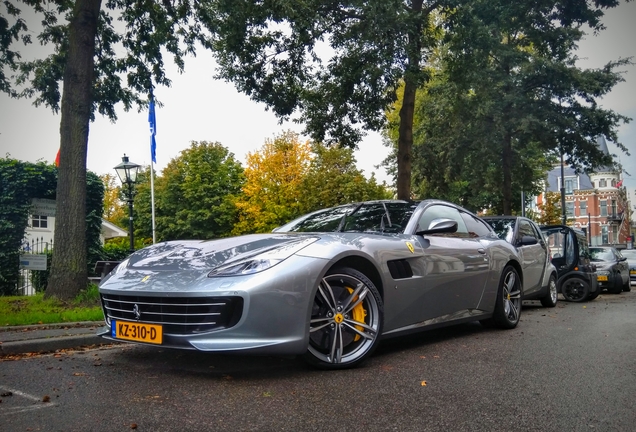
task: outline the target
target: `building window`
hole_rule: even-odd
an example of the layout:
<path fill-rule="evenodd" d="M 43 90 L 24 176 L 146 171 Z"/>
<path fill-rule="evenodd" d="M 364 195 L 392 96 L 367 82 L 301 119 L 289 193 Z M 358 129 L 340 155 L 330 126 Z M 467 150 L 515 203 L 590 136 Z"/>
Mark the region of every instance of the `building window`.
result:
<path fill-rule="evenodd" d="M 566 216 L 571 218 L 574 217 L 574 202 L 570 201 L 571 202 L 566 202 Z"/>
<path fill-rule="evenodd" d="M 611 229 L 612 237 L 612 243 L 614 244 L 618 243 L 618 228 L 616 225 L 612 225 Z"/>
<path fill-rule="evenodd" d="M 611 202 L 611 215 L 615 217 L 617 216 L 617 207 L 616 200 L 612 199 Z"/>
<path fill-rule="evenodd" d="M 602 232 L 602 244 L 609 244 L 608 237 L 608 227 L 606 226 L 602 226 L 601 230 Z"/>
<path fill-rule="evenodd" d="M 33 215 L 32 214 L 31 221 L 31 227 L 34 228 L 48 228 L 48 223 L 47 216 Z"/>
<path fill-rule="evenodd" d="M 580 201 L 579 204 L 580 212 L 580 216 L 586 216 L 587 214 L 587 202 L 585 201 Z"/>
<path fill-rule="evenodd" d="M 599 187 L 606 187 L 607 185 L 606 179 L 600 179 L 599 182 Z"/>
<path fill-rule="evenodd" d="M 611 185 L 612 187 L 616 187 L 616 179 L 612 179 L 611 181 Z"/>
<path fill-rule="evenodd" d="M 601 200 L 600 203 L 600 216 L 607 216 L 607 201 L 605 200 Z"/>
<path fill-rule="evenodd" d="M 576 178 L 565 178 L 564 183 L 565 193 L 568 194 L 572 194 L 575 188 L 576 184 Z"/>

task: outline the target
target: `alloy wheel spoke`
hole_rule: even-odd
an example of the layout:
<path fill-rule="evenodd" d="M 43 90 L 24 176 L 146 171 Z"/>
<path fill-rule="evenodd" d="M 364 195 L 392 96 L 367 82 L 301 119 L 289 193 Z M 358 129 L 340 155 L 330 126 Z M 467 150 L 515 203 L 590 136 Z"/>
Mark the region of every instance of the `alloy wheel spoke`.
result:
<path fill-rule="evenodd" d="M 375 337 L 376 333 L 375 329 L 365 324 L 359 323 L 355 321 L 350 320 L 346 320 L 343 324 L 356 333 L 361 336 L 367 339 L 371 340 Z M 366 331 L 361 331 L 356 327 L 362 327 Z"/>
<path fill-rule="evenodd" d="M 509 293 L 511 299 L 517 299 L 521 297 L 521 291 L 519 290 L 514 291 Z"/>
<path fill-rule="evenodd" d="M 508 294 L 513 289 L 516 281 L 516 277 L 514 273 L 510 272 L 507 277 L 504 285 L 507 292 Z"/>
<path fill-rule="evenodd" d="M 330 361 L 333 363 L 340 363 L 342 359 L 343 344 L 342 337 L 342 331 L 340 325 L 336 325 L 336 327 L 332 335 L 333 337 L 331 350 L 330 355 Z"/>
<path fill-rule="evenodd" d="M 359 296 L 359 301 L 361 297 L 362 298 L 367 295 L 366 294 L 367 290 L 365 285 L 361 283 L 360 282 L 354 291 L 353 291 L 342 306 L 343 310 L 348 311 L 352 309 L 355 305 L 351 307 L 348 307 L 356 296 Z M 366 291 L 362 294 L 359 293 L 364 289 Z M 357 304 L 360 302 L 356 303 Z"/>
<path fill-rule="evenodd" d="M 334 319 L 330 318 L 324 317 L 326 318 L 322 318 L 312 319 L 310 322 L 310 332 L 314 332 L 322 329 L 329 325 L 333 320 Z M 323 323 L 316 326 L 312 325 L 318 323 Z"/>
<path fill-rule="evenodd" d="M 364 286 L 364 290 L 359 296 L 355 303 L 351 304 L 347 307 L 344 309 L 346 314 L 350 312 L 350 311 L 354 309 L 360 304 L 363 302 L 369 292 L 369 290 L 365 287 Z M 350 298 L 350 299 L 354 297 L 355 291 Z"/>
<path fill-rule="evenodd" d="M 508 301 L 510 308 L 508 315 L 509 319 L 513 320 L 511 321 L 516 321 L 518 316 L 518 311 L 516 306 L 513 302 L 509 301 Z"/>
<path fill-rule="evenodd" d="M 324 278 L 322 282 L 319 286 L 318 289 L 321 295 L 330 309 L 334 312 L 336 305 L 336 303 L 332 288 Z M 325 294 L 325 289 L 326 289 L 329 295 Z"/>

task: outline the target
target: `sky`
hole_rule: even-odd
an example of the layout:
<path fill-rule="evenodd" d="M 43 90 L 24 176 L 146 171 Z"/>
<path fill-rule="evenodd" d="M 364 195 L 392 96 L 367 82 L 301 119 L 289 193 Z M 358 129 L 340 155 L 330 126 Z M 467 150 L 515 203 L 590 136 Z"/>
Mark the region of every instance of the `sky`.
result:
<path fill-rule="evenodd" d="M 244 164 L 247 152 L 258 151 L 266 141 L 287 130 L 302 131 L 302 125 L 287 123 L 281 124 L 272 112 L 266 110 L 265 105 L 251 101 L 247 96 L 238 92 L 232 84 L 214 79 L 215 64 L 210 53 L 201 50 L 197 57 L 186 58 L 184 74 L 179 75 L 175 67 L 170 67 L 166 73 L 172 80 L 172 87 L 157 87 L 154 96 L 165 105 L 156 109 L 157 129 L 157 149 L 155 170 L 160 171 L 193 141 L 219 142 L 226 147 Z M 44 106 L 34 107 L 30 100 L 14 100 L 0 93 L 0 156 L 6 156 L 25 161 L 54 161 L 59 147 L 59 127 L 60 117 Z M 146 111 L 139 113 L 134 109 L 126 113 L 119 106 L 117 123 L 111 123 L 107 118 L 99 116 L 90 126 L 87 168 L 97 174 L 114 173 L 113 167 L 120 163 L 124 153 L 133 162 L 143 165 L 150 165 L 149 130 Z M 596 36 L 589 34 L 580 44 L 576 54 L 580 57 L 579 66 L 587 68 L 599 68 L 611 60 L 633 56 L 636 62 L 636 2 L 631 1 L 607 12 L 603 20 L 607 29 Z M 612 143 L 608 142 L 609 151 L 616 153 L 629 176 L 625 177 L 624 183 L 630 192 L 636 192 L 636 65 L 622 68 L 626 82 L 620 83 L 599 103 L 604 107 L 635 119 L 632 123 L 619 127 L 619 139 L 633 155 L 628 156 L 618 150 Z M 368 133 L 355 153 L 358 167 L 369 177 L 374 172 L 377 179 L 392 182 L 383 168 L 376 168 L 389 153 L 379 133 Z M 29 49 L 42 49 L 32 45 Z M 26 47 L 22 53 L 28 55 Z"/>

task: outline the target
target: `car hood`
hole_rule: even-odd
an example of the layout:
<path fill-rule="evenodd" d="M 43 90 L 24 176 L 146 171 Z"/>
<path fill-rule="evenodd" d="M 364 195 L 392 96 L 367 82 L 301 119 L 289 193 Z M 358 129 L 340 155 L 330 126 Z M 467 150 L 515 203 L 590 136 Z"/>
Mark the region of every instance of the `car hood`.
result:
<path fill-rule="evenodd" d="M 615 263 L 614 262 L 602 261 L 592 261 L 593 263 L 597 268 L 597 270 L 607 270 L 611 268 Z"/>
<path fill-rule="evenodd" d="M 144 248 L 134 253 L 120 265 L 132 270 L 169 271 L 209 271 L 219 266 L 251 257 L 276 248 L 283 248 L 295 245 L 300 241 L 313 237 L 317 239 L 315 235 L 274 234 L 273 233 L 248 235 L 223 239 L 200 241 L 196 240 L 164 242 Z"/>

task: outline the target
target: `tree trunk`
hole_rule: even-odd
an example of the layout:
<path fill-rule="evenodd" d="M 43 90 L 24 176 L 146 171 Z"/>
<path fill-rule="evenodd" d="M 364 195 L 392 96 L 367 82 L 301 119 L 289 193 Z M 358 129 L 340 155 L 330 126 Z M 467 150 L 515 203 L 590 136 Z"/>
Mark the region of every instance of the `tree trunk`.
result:
<path fill-rule="evenodd" d="M 400 117 L 397 162 L 397 199 L 411 199 L 411 180 L 413 133 L 413 124 L 416 92 L 419 83 L 416 78 L 421 73 L 422 45 L 422 10 L 423 0 L 413 0 L 411 9 L 414 20 L 414 27 L 408 36 L 408 45 L 407 49 L 408 63 L 404 78 L 405 85 L 402 106 L 400 110 Z"/>
<path fill-rule="evenodd" d="M 397 183 L 397 199 L 411 199 L 411 179 L 413 135 L 413 123 L 416 91 L 417 85 L 407 77 L 405 84 L 402 106 L 400 110 L 400 119 L 398 145 L 397 166 L 398 170 Z"/>
<path fill-rule="evenodd" d="M 511 170 L 513 153 L 512 152 L 512 136 L 508 133 L 506 133 L 503 140 L 502 160 L 503 182 L 502 188 L 503 196 L 503 215 L 512 215 L 512 174 Z"/>
<path fill-rule="evenodd" d="M 94 73 L 95 40 L 101 0 L 76 0 L 69 28 L 69 47 L 63 81 L 63 92 L 61 106 L 60 145 L 60 157 L 56 195 L 55 248 L 53 255 L 51 270 L 46 291 L 46 297 L 53 296 L 63 300 L 71 299 L 87 286 L 86 207 L 86 163 L 90 116 L 92 107 L 92 88 Z"/>

